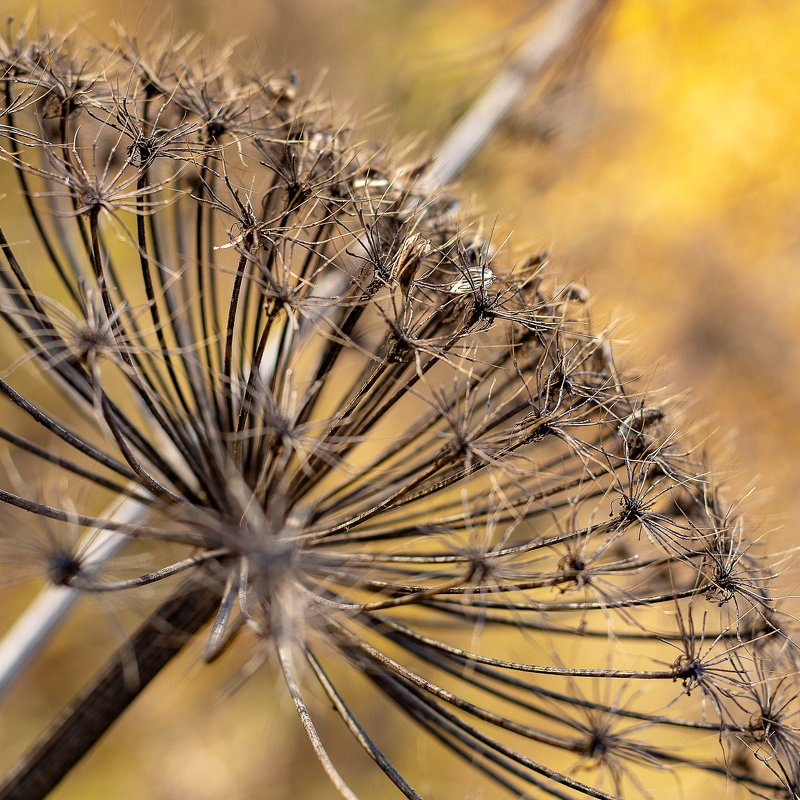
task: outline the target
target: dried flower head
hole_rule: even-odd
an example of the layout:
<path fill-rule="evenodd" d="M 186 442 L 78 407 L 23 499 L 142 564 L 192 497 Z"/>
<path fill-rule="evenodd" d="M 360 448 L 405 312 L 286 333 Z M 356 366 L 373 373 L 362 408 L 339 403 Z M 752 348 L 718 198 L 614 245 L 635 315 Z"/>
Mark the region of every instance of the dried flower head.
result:
<path fill-rule="evenodd" d="M 701 454 L 680 436 L 670 407 L 658 406 L 615 366 L 608 342 L 591 327 L 585 288 L 555 283 L 542 255 L 514 268 L 489 239 L 455 220 L 450 198 L 421 188 L 420 171 L 360 144 L 297 91 L 294 78 L 236 85 L 227 67 L 202 68 L 178 48 L 152 59 L 131 41 L 108 57 L 73 51 L 69 41 L 0 42 L 2 170 L 16 213 L 1 222 L 0 313 L 26 362 L 0 379 L 9 410 L 0 432 L 25 468 L 69 475 L 70 502 L 0 489 L 0 500 L 43 518 L 43 525 L 111 529 L 163 561 L 134 579 L 113 576 L 113 560 L 97 573 L 45 553 L 49 580 L 85 592 L 135 592 L 145 585 L 172 580 L 176 593 L 157 614 L 180 630 L 177 614 L 194 614 L 187 635 L 209 622 L 204 657 L 214 660 L 239 636 L 260 642 L 256 662 L 276 664 L 321 764 L 342 797 L 356 797 L 328 753 L 306 699 L 313 684 L 357 742 L 405 797 L 418 798 L 420 775 L 401 775 L 390 760 L 399 748 L 388 727 L 371 731 L 336 681 L 346 668 L 359 672 L 391 713 L 405 715 L 511 797 L 641 797 L 667 773 L 676 787 L 741 785 L 759 797 L 798 797 L 795 650 L 745 528 L 725 507 Z M 35 788 L 42 749 L 11 775 L 2 796 L 38 796 L 51 786 Z M 12 426 L 33 421 L 44 444 L 15 433 Z M 135 651 L 155 628 L 148 622 L 132 642 Z M 31 370 L 41 378 L 33 389 L 22 379 Z M 48 766 L 60 737 L 51 735 Z"/>

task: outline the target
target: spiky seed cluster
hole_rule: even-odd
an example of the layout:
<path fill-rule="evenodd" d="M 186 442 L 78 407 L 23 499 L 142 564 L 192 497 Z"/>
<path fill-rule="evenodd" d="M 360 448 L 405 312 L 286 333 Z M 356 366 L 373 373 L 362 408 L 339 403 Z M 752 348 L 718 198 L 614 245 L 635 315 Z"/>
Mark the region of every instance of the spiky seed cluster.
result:
<path fill-rule="evenodd" d="M 417 190 L 420 170 L 404 169 L 324 121 L 324 112 L 296 95 L 293 81 L 232 82 L 230 67 L 200 68 L 182 48 L 163 48 L 155 59 L 129 40 L 109 57 L 73 53 L 65 40 L 2 42 L 2 177 L 14 203 L 3 205 L 0 315 L 47 389 L 19 390 L 27 371 L 14 362 L 0 380 L 7 404 L 1 435 L 23 462 L 33 460 L 69 482 L 69 501 L 52 494 L 52 484 L 1 489 L 1 500 L 44 518 L 48 527 L 113 529 L 173 560 L 134 580 L 114 577 L 112 564 L 90 566 L 80 548 L 52 534 L 36 553 L 49 580 L 91 593 L 131 590 L 191 572 L 219 593 L 205 652 L 213 660 L 243 630 L 264 643 L 259 659 L 276 661 L 320 760 L 342 796 L 354 797 L 328 756 L 306 706 L 304 682 L 315 680 L 356 740 L 406 797 L 417 797 L 414 775 L 401 776 L 388 759 L 397 746 L 385 730 L 367 731 L 335 684 L 348 667 L 362 674 L 373 691 L 515 797 L 644 797 L 667 770 L 676 787 L 742 784 L 759 797 L 799 797 L 795 654 L 764 570 L 712 482 L 700 455 L 681 443 L 667 410 L 651 405 L 616 370 L 608 345 L 589 325 L 584 289 L 552 283 L 543 256 L 506 269 L 488 240 L 456 224 L 449 200 Z M 33 420 L 46 443 L 40 445 L 12 430 Z M 135 522 L 123 521 L 119 503 L 137 508 Z"/>

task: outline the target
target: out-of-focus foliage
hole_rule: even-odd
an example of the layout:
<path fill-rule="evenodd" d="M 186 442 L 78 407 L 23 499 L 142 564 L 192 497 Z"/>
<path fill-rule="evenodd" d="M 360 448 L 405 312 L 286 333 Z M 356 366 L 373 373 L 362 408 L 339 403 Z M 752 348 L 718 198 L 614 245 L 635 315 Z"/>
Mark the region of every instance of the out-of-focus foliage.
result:
<path fill-rule="evenodd" d="M 795 141 L 800 124 L 800 6 L 793 1 L 621 1 L 600 49 L 550 93 L 523 104 L 464 179 L 467 189 L 506 226 L 497 237 L 514 228 L 516 245 L 552 245 L 563 277 L 581 277 L 591 288 L 598 317 L 623 315 L 618 334 L 633 344 L 622 351 L 625 362 L 659 366 L 652 384 L 684 390 L 693 415 L 711 419 L 716 443 L 729 443 L 737 469 L 728 480 L 735 488 L 773 489 L 756 504 L 765 516 L 764 529 L 784 525 L 771 539 L 773 550 L 792 543 L 791 521 L 800 510 L 795 473 L 800 436 L 800 345 L 797 340 L 800 303 L 798 211 L 800 158 Z M 497 10 L 481 0 L 448 1 L 290 0 L 221 4 L 209 2 L 176 2 L 174 28 L 207 31 L 220 43 L 238 35 L 242 64 L 295 68 L 307 84 L 326 67 L 325 90 L 364 115 L 382 106 L 383 113 L 367 121 L 371 132 L 421 136 L 431 148 L 524 33 L 530 4 L 519 1 Z M 79 771 L 60 788 L 55 797 L 217 797 L 228 789 L 230 776 L 252 774 L 252 785 L 240 797 L 259 795 L 264 774 L 270 776 L 270 798 L 314 797 L 305 763 L 314 759 L 296 726 L 283 724 L 293 709 L 270 709 L 263 674 L 213 710 L 214 729 L 204 727 L 222 668 L 194 669 L 196 650 L 172 666 Z M 94 613 L 99 648 L 111 646 L 101 613 L 83 608 L 84 619 L 71 622 L 7 707 L 3 717 L 18 730 L 39 729 L 81 675 L 58 672 L 72 648 L 72 635 Z M 74 21 L 102 35 L 115 17 L 142 33 L 161 23 L 157 7 L 96 3 L 92 5 L 40 2 L 42 20 L 64 30 Z M 48 671 L 71 685 L 51 687 L 48 698 L 31 697 Z M 182 760 L 186 768 L 165 782 L 160 771 L 168 748 L 171 766 Z M 253 739 L 261 743 L 265 759 L 256 766 L 246 761 Z M 132 760 L 141 763 L 137 784 L 120 785 L 117 774 L 133 780 Z M 8 11 L 22 16 L 26 4 L 12 2 Z M 146 722 L 150 734 L 145 742 L 135 735 Z M 435 751 L 425 749 L 415 756 L 435 760 Z M 175 748 L 185 747 L 185 759 L 175 758 Z M 244 713 L 257 704 L 261 714 Z"/>
<path fill-rule="evenodd" d="M 736 484 L 773 490 L 756 500 L 768 517 L 767 527 L 785 526 L 774 540 L 794 544 L 791 523 L 799 509 L 793 468 L 800 439 L 796 410 L 800 407 L 798 325 L 800 302 L 798 215 L 800 156 L 796 144 L 800 113 L 798 37 L 800 10 L 796 3 L 623 3 L 614 19 L 607 46 L 590 64 L 576 106 L 564 99 L 562 125 L 548 145 L 509 130 L 503 144 L 489 151 L 472 178 L 499 177 L 481 193 L 482 202 L 501 213 L 509 197 L 520 234 L 551 237 L 571 273 L 584 274 L 603 308 L 623 314 L 622 335 L 635 342 L 640 364 L 659 362 L 659 386 L 667 376 L 674 387 L 691 390 L 687 398 L 698 415 L 711 417 L 718 439 L 729 439 L 741 474 L 732 477 Z M 501 179 L 497 170 L 504 157 L 531 167 L 507 170 Z"/>

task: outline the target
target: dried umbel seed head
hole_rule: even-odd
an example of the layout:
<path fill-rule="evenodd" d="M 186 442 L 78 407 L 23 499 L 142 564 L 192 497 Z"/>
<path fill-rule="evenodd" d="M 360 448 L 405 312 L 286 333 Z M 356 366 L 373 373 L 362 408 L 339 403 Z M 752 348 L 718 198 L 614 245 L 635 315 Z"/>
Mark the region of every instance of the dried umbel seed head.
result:
<path fill-rule="evenodd" d="M 16 206 L 1 219 L 0 313 L 27 362 L 0 379 L 8 403 L 0 431 L 23 469 L 69 476 L 71 503 L 0 488 L 0 500 L 43 518 L 42 523 L 114 530 L 157 559 L 174 558 L 133 579 L 84 570 L 55 552 L 43 556 L 50 581 L 87 592 L 133 592 L 149 584 L 194 576 L 186 604 L 211 595 L 195 626 L 210 622 L 205 658 L 216 659 L 237 636 L 258 642 L 257 660 L 277 665 L 321 764 L 342 796 L 352 798 L 359 776 L 334 766 L 305 699 L 312 687 L 403 796 L 417 798 L 421 774 L 401 774 L 389 760 L 401 750 L 388 723 L 372 730 L 355 709 L 382 701 L 389 714 L 405 715 L 489 782 L 498 797 L 647 797 L 655 785 L 743 788 L 738 796 L 797 797 L 798 730 L 787 699 L 797 694 L 795 646 L 746 530 L 722 502 L 701 454 L 684 441 L 672 416 L 618 372 L 607 341 L 591 329 L 585 289 L 549 280 L 545 254 L 514 267 L 481 236 L 455 223 L 450 199 L 420 189 L 417 173 L 354 141 L 296 89 L 295 81 L 235 84 L 230 67 L 203 68 L 178 49 L 154 60 L 130 41 L 107 57 L 73 51 L 70 41 L 19 42 L 0 48 L 0 125 L 3 181 Z M 348 697 L 336 678 L 350 668 L 365 678 L 371 697 Z M 44 444 L 15 431 L 36 422 Z M 33 389 L 21 390 L 31 369 L 41 377 Z"/>

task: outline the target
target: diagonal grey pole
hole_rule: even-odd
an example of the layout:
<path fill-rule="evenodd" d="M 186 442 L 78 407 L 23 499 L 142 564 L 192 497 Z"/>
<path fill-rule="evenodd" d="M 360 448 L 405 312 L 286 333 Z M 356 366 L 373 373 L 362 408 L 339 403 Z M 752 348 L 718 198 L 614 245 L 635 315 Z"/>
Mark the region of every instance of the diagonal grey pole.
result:
<path fill-rule="evenodd" d="M 45 797 L 108 729 L 145 687 L 172 659 L 213 614 L 219 603 L 219 594 L 206 586 L 194 584 L 185 586 L 161 606 L 139 629 L 125 646 L 125 652 L 118 652 L 61 714 L 42 737 L 14 767 L 0 787 L 0 800 L 34 800 Z M 130 657 L 133 652 L 138 681 L 133 686 L 127 678 L 125 659 Z"/>
<path fill-rule="evenodd" d="M 433 162 L 420 181 L 422 190 L 434 190 L 449 183 L 459 175 L 480 150 L 508 113 L 553 64 L 558 61 L 581 34 L 590 30 L 599 20 L 610 5 L 610 0 L 562 0 L 551 11 L 541 26 L 537 27 L 508 65 L 496 77 L 455 126 L 436 151 Z"/>
<path fill-rule="evenodd" d="M 213 589 L 196 585 L 176 592 L 142 625 L 120 652 L 116 653 L 19 762 L 0 787 L 0 800 L 37 800 L 46 796 L 106 731 L 150 681 L 213 615 L 220 597 Z M 428 171 L 420 178 L 422 190 L 430 191 L 452 181 L 474 157 L 517 100 L 606 12 L 612 0 L 559 0 L 512 61 L 489 86 L 440 146 Z M 0 697 L 74 603 L 74 591 L 49 589 L 28 610 L 0 643 Z M 136 660 L 140 680 L 134 688 L 126 684 L 124 660 L 131 652 Z M 129 521 L 136 521 L 135 501 L 126 501 L 117 511 Z M 110 557 L 120 543 L 109 543 L 107 555 L 97 552 L 97 561 Z"/>
<path fill-rule="evenodd" d="M 431 164 L 418 183 L 423 192 L 432 191 L 453 181 L 481 149 L 509 111 L 584 32 L 590 30 L 608 9 L 611 0 L 563 0 L 554 6 L 542 24 L 535 29 L 511 61 L 489 85 L 438 148 Z M 58 587 L 44 590 L 0 640 L 0 699 L 69 612 L 80 594 L 70 588 Z M 126 540 L 125 535 L 103 532 L 92 550 L 92 558 L 98 563 L 110 558 Z M 141 506 L 130 498 L 122 504 L 113 517 L 115 521 L 134 522 Z"/>
<path fill-rule="evenodd" d="M 8 690 L 30 661 L 42 647 L 70 611 L 81 595 L 79 591 L 66 587 L 50 587 L 43 590 L 0 640 L 0 699 Z M 94 541 L 87 554 L 87 566 L 102 563 L 112 557 L 130 537 L 115 531 L 102 530 L 91 532 L 87 538 Z M 110 515 L 115 522 L 134 523 L 144 508 L 138 501 L 128 498 Z"/>

